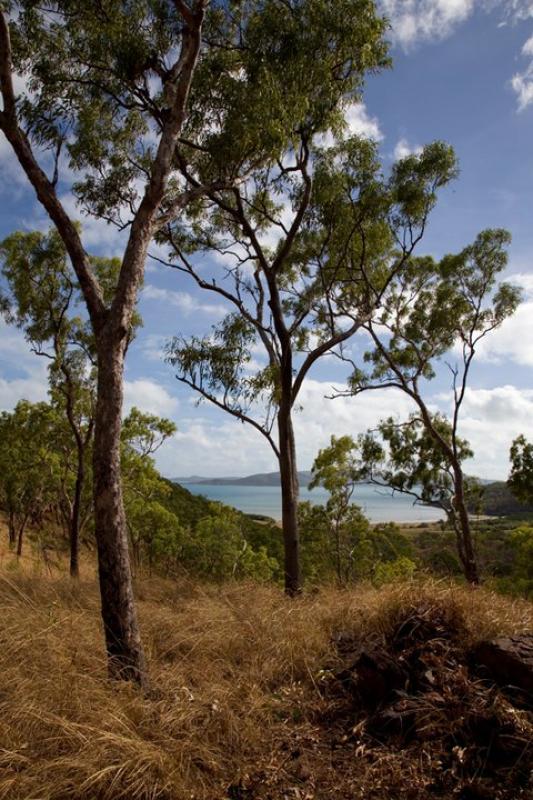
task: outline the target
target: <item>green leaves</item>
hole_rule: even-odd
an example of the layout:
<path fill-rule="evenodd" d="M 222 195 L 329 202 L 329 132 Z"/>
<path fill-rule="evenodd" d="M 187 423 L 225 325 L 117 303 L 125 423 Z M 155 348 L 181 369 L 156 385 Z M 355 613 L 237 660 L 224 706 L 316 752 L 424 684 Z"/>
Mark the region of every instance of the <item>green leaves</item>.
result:
<path fill-rule="evenodd" d="M 458 166 L 453 148 L 443 142 L 437 141 L 425 147 L 420 155 L 412 154 L 394 164 L 392 175 L 392 184 L 397 205 L 395 219 L 397 226 L 403 226 L 407 223 L 413 227 L 422 225 L 429 211 L 431 211 L 436 201 L 436 190 L 446 185 L 458 175 Z"/>
<path fill-rule="evenodd" d="M 533 502 L 533 445 L 527 441 L 524 435 L 521 435 L 513 441 L 510 451 L 511 467 L 511 472 L 508 480 L 508 484 L 512 492 L 520 502 L 529 503 Z"/>
<path fill-rule="evenodd" d="M 26 401 L 20 401 L 12 412 L 1 412 L 0 417 L 0 501 L 3 509 L 23 527 L 29 517 L 43 511 L 49 503 L 53 501 L 53 474 L 59 463 L 60 456 L 51 445 L 57 431 L 57 419 L 50 406 L 44 403 L 32 404 Z"/>
<path fill-rule="evenodd" d="M 271 377 L 267 371 L 261 371 L 249 378 L 245 376 L 246 367 L 251 360 L 250 347 L 255 337 L 253 327 L 242 317 L 236 314 L 229 314 L 218 326 L 214 326 L 212 336 L 187 340 L 176 337 L 167 345 L 167 362 L 178 369 L 178 377 L 199 387 L 207 396 L 222 396 L 231 408 L 244 410 L 258 396 L 264 393 L 272 394 Z"/>
<path fill-rule="evenodd" d="M 437 437 L 443 441 L 451 453 L 455 450 L 457 461 L 460 465 L 473 454 L 467 442 L 459 437 L 455 439 L 450 422 L 440 414 L 430 415 L 431 430 L 418 414 L 413 414 L 404 422 L 399 422 L 392 417 L 380 422 L 376 430 L 359 437 L 357 444 L 361 477 L 395 491 L 411 495 L 413 499 L 425 505 L 441 508 L 447 513 L 453 513 L 455 489 L 453 469 L 449 456 Z M 466 489 L 470 499 L 476 497 L 477 485 L 474 481 L 467 481 Z"/>
<path fill-rule="evenodd" d="M 466 378 L 477 344 L 515 311 L 521 299 L 521 290 L 506 283 L 498 284 L 499 276 L 507 265 L 507 251 L 510 235 L 502 229 L 490 229 L 480 233 L 474 242 L 458 254 L 447 255 L 439 263 L 428 257 L 410 259 L 406 269 L 398 274 L 388 293 L 381 310 L 370 327 L 375 347 L 367 353 L 365 360 L 372 366 L 367 373 L 355 372 L 351 378 L 355 393 L 372 384 L 391 383 L 413 391 L 415 383 L 421 378 L 434 378 L 436 362 L 449 353 L 452 364 L 457 356 L 459 364 L 452 368 L 457 386 Z M 449 352 L 458 347 L 456 354 Z"/>

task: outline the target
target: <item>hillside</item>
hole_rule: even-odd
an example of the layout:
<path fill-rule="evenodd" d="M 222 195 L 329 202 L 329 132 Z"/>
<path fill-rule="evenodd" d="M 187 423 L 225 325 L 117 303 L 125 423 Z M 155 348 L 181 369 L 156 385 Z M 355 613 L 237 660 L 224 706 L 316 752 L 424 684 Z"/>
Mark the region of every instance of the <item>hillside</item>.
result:
<path fill-rule="evenodd" d="M 420 722 L 427 734 L 412 741 L 375 733 L 376 718 L 356 706 L 335 676 L 345 663 L 344 649 L 380 643 L 405 619 L 423 612 L 427 620 L 442 614 L 458 644 L 447 644 L 447 659 L 459 658 L 463 644 L 500 633 L 519 633 L 533 628 L 533 607 L 525 601 L 511 601 L 483 590 L 472 592 L 438 584 L 394 586 L 377 591 L 362 585 L 347 592 L 328 588 L 292 603 L 276 588 L 243 583 L 212 587 L 187 581 L 141 580 L 137 585 L 142 633 L 149 661 L 153 689 L 146 698 L 127 686 L 112 686 L 106 679 L 96 580 L 92 569 L 85 565 L 80 586 L 75 586 L 57 568 L 46 574 L 27 558 L 16 569 L 5 551 L 0 556 L 0 602 L 2 609 L 0 728 L 0 797 L 13 800 L 74 798 L 78 800 L 255 800 L 308 799 L 430 800 L 436 796 L 512 800 L 528 797 L 524 774 L 529 762 L 522 743 L 530 730 L 524 712 L 510 712 L 504 700 L 468 681 L 463 668 L 447 668 L 431 644 L 433 682 L 449 681 L 444 695 L 421 696 Z M 483 724 L 506 726 L 522 755 L 517 770 L 494 760 L 473 728 L 461 757 L 450 752 L 447 737 L 454 737 L 460 749 L 466 719 L 480 726 L 489 712 L 500 721 Z"/>
<path fill-rule="evenodd" d="M 192 476 L 184 478 L 172 478 L 174 482 L 179 484 L 212 485 L 245 486 L 252 486 L 261 487 L 265 486 L 280 487 L 280 477 L 279 472 L 273 472 L 271 473 L 259 473 L 243 477 L 231 477 L 211 478 L 199 476 Z M 307 486 L 311 479 L 311 471 L 302 471 L 298 473 L 300 486 Z"/>
<path fill-rule="evenodd" d="M 484 486 L 481 504 L 482 513 L 491 516 L 498 516 L 528 514 L 533 512 L 533 507 L 519 502 L 514 496 L 507 485 L 503 480 L 498 482 L 492 482 Z"/>

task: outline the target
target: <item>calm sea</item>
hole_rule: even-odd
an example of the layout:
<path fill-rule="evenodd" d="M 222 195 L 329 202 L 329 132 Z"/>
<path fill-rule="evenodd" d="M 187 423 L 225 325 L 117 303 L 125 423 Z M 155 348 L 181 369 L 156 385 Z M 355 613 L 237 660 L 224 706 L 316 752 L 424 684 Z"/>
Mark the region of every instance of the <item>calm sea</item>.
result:
<path fill-rule="evenodd" d="M 434 521 L 445 517 L 439 510 L 414 505 L 411 498 L 401 495 L 392 496 L 372 486 L 364 485 L 357 487 L 354 493 L 353 502 L 359 505 L 368 518 L 373 522 L 386 522 L 390 521 L 403 522 Z M 263 515 L 281 519 L 281 495 L 279 487 L 266 487 L 190 484 L 185 484 L 186 488 L 195 494 L 200 494 L 212 500 L 219 501 L 232 506 L 246 513 Z M 301 500 L 308 500 L 316 504 L 326 503 L 328 494 L 320 487 L 312 491 L 302 488 L 300 494 Z"/>

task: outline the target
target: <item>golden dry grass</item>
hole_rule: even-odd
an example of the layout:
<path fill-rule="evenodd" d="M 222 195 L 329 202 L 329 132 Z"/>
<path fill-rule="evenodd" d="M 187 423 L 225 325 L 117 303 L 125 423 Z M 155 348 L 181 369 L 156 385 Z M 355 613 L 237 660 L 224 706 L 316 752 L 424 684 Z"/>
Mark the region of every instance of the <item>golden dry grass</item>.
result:
<path fill-rule="evenodd" d="M 335 659 L 331 639 L 335 631 L 344 630 L 359 636 L 376 636 L 390 627 L 401 608 L 420 597 L 459 608 L 468 621 L 467 635 L 473 638 L 533 630 L 533 606 L 525 601 L 514 601 L 480 590 L 474 592 L 440 583 L 393 586 L 378 591 L 366 586 L 349 591 L 327 589 L 294 601 L 287 600 L 277 588 L 245 584 L 210 587 L 156 580 L 140 581 L 137 590 L 143 634 L 154 692 L 148 699 L 130 687 L 112 685 L 107 681 L 94 574 L 87 568 L 78 586 L 58 570 L 47 571 L 38 559 L 29 558 L 16 568 L 5 551 L 0 558 L 0 798 L 12 800 L 142 800 L 199 798 L 212 800 L 251 797 L 236 787 L 250 775 L 283 770 L 283 753 L 315 729 L 311 711 L 320 700 L 318 684 L 321 667 Z M 317 787 L 285 795 L 292 798 L 356 797 L 352 794 Z M 357 775 L 362 797 L 390 797 L 385 776 L 381 794 L 364 794 L 366 776 L 376 782 L 368 770 Z"/>

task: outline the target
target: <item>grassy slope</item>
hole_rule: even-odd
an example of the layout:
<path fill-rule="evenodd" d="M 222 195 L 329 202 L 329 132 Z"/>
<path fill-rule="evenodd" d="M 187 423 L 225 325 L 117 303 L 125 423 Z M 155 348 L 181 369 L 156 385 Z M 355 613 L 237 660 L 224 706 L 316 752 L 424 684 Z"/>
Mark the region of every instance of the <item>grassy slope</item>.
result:
<path fill-rule="evenodd" d="M 382 747 L 364 756 L 354 757 L 354 744 L 346 743 L 342 768 L 332 760 L 331 741 L 317 722 L 325 701 L 318 690 L 321 667 L 336 662 L 330 639 L 336 630 L 350 631 L 363 639 L 386 629 L 397 608 L 423 596 L 462 609 L 471 639 L 533 629 L 533 606 L 481 591 L 473 592 L 438 584 L 400 586 L 379 591 L 364 586 L 351 591 L 327 590 L 289 602 L 276 588 L 241 584 L 211 589 L 194 584 L 144 580 L 137 586 L 143 635 L 153 683 L 153 697 L 143 698 L 128 686 L 114 687 L 106 681 L 94 570 L 86 566 L 78 587 L 56 569 L 49 575 L 40 562 L 28 557 L 15 569 L 10 553 L 0 552 L 0 797 L 12 800 L 119 800 L 152 800 L 282 798 L 277 789 L 268 794 L 267 785 L 284 785 L 290 798 L 380 798 L 427 797 L 411 793 L 426 780 L 424 760 Z M 249 795 L 238 785 L 259 774 L 265 793 Z M 312 750 L 311 764 L 301 759 Z"/>

